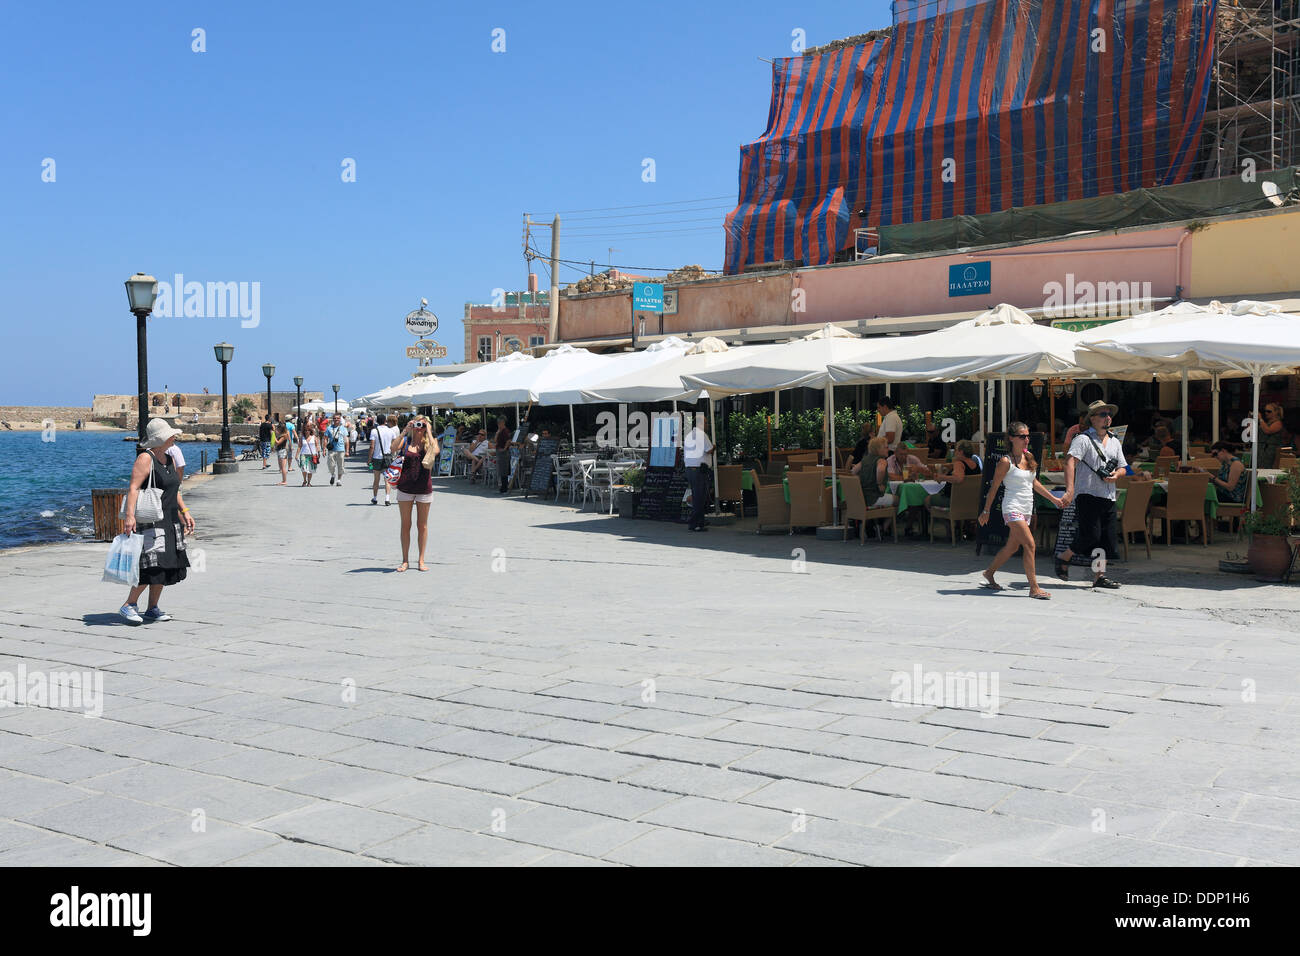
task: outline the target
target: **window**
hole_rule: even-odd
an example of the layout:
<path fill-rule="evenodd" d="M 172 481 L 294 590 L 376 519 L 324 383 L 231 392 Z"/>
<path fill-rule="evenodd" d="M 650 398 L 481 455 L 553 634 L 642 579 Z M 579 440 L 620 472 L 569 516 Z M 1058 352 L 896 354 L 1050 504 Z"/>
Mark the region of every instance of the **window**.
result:
<path fill-rule="evenodd" d="M 544 336 L 540 335 L 533 335 L 529 337 L 528 344 L 530 348 L 540 346 L 544 344 Z"/>
<path fill-rule="evenodd" d="M 492 337 L 487 335 L 478 336 L 477 362 L 488 362 L 492 361 Z"/>

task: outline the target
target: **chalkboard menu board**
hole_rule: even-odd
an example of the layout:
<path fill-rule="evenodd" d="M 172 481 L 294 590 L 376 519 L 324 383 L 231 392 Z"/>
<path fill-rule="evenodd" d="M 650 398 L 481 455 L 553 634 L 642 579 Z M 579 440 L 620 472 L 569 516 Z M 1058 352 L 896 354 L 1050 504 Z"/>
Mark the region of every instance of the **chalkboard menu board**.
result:
<path fill-rule="evenodd" d="M 646 469 L 645 481 L 638 508 L 638 516 L 653 520 L 682 521 L 682 501 L 688 487 L 685 469 L 681 467 L 652 467 Z"/>
<path fill-rule="evenodd" d="M 558 437 L 547 437 L 538 439 L 537 447 L 529 482 L 525 493 L 541 495 L 547 495 L 552 484 L 553 456 L 558 452 L 559 442 Z"/>

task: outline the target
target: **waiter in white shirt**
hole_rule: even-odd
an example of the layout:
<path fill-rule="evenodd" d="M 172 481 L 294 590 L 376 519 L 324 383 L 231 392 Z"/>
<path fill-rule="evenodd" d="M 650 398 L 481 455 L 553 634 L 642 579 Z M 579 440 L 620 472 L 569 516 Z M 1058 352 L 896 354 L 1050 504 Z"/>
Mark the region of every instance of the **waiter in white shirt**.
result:
<path fill-rule="evenodd" d="M 708 531 L 708 525 L 704 519 L 711 463 L 714 446 L 706 432 L 698 422 L 695 426 L 684 438 L 684 461 L 692 498 L 692 509 L 688 527 L 688 531 Z"/>

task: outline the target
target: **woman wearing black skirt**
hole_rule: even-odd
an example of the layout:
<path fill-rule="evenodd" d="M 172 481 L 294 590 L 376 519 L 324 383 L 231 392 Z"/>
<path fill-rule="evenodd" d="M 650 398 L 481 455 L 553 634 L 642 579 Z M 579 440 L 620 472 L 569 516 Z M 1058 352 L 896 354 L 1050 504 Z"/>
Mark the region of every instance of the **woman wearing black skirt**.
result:
<path fill-rule="evenodd" d="M 140 561 L 139 584 L 130 589 L 127 601 L 120 610 L 121 617 L 132 625 L 168 621 L 172 618 L 158 606 L 163 587 L 176 584 L 185 579 L 189 562 L 185 551 L 184 534 L 194 531 L 195 523 L 182 499 L 179 478 L 166 452 L 182 432 L 160 419 L 151 419 L 134 466 L 126 496 L 123 534 L 140 533 L 143 537 Z M 141 489 L 150 483 L 152 475 L 152 485 L 162 491 L 162 520 L 150 523 L 136 523 L 136 507 Z M 149 592 L 148 608 L 142 616 L 136 603 L 146 588 Z"/>

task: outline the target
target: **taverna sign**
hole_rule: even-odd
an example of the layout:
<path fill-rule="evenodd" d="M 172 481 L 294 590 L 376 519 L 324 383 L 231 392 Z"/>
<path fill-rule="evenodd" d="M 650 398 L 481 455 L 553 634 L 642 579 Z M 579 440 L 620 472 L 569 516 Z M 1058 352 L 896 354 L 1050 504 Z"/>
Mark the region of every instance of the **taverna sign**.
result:
<path fill-rule="evenodd" d="M 420 308 L 407 314 L 405 318 L 405 326 L 407 331 L 412 334 L 421 337 L 432 335 L 438 328 L 438 318 L 426 308 L 427 300 L 423 300 Z"/>

